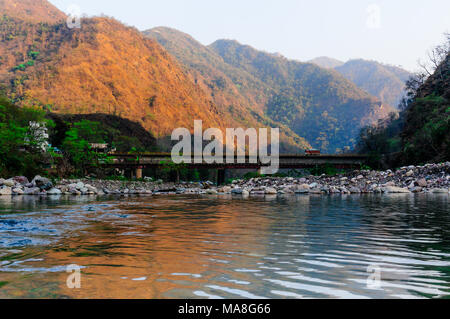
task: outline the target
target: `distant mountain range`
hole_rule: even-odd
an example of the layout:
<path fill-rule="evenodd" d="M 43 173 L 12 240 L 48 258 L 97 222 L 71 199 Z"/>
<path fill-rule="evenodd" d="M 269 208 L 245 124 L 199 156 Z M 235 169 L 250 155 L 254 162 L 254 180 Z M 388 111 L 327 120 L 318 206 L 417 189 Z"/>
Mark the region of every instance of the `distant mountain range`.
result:
<path fill-rule="evenodd" d="M 54 112 L 66 114 L 83 114 L 100 113 L 117 115 L 139 123 L 159 139 L 167 138 L 175 127 L 192 128 L 194 119 L 204 120 L 204 127 L 281 127 L 283 152 L 295 152 L 303 148 L 316 147 L 327 153 L 353 147 L 359 128 L 386 116 L 394 110 L 347 79 L 337 71 L 322 68 L 312 64 L 289 60 L 280 55 L 265 53 L 231 40 L 219 40 L 209 46 L 204 46 L 187 34 L 168 28 L 156 28 L 142 33 L 111 18 L 96 18 L 82 19 L 81 29 L 68 29 L 64 23 L 65 15 L 45 0 L 0 0 L 0 89 L 18 104 L 43 106 Z"/>
<path fill-rule="evenodd" d="M 385 104 L 389 105 L 396 108 L 398 107 L 404 95 L 405 83 L 412 74 L 409 72 L 399 67 L 379 63 L 379 62 L 360 59 L 355 60 L 351 60 L 345 63 L 335 59 L 327 57 L 320 57 L 310 61 L 308 61 L 324 68 L 336 70 L 346 78 L 354 83 L 360 88 L 377 97 Z"/>
<path fill-rule="evenodd" d="M 210 93 L 216 104 L 222 104 L 223 93 L 234 97 L 233 105 L 241 105 L 245 108 L 262 112 L 272 120 L 284 124 L 297 134 L 303 137 L 314 146 L 326 152 L 333 152 L 353 145 L 353 140 L 361 126 L 375 121 L 394 110 L 388 106 L 384 106 L 375 98 L 357 87 L 335 71 L 323 69 L 312 64 L 296 62 L 275 54 L 269 54 L 231 40 L 219 40 L 209 46 L 204 46 L 188 35 L 173 29 L 161 27 L 145 31 L 144 34 L 156 40 L 181 62 L 189 73 L 197 74 L 196 81 L 204 82 L 207 87 L 214 88 Z"/>

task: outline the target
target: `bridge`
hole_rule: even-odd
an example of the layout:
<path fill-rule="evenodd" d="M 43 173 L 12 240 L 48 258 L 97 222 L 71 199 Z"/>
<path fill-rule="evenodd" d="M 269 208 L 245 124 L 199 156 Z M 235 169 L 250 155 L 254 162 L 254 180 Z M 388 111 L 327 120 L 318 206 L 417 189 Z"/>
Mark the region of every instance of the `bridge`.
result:
<path fill-rule="evenodd" d="M 352 154 L 332 155 L 322 154 L 316 155 L 294 154 L 284 154 L 279 156 L 279 169 L 305 169 L 328 165 L 340 169 L 347 169 L 358 168 L 367 161 L 367 155 L 361 155 Z M 111 160 L 100 165 L 103 167 L 130 170 L 135 170 L 135 174 L 136 178 L 142 178 L 142 170 L 146 168 L 162 168 L 173 162 L 170 153 L 141 153 L 137 154 L 119 153 L 109 153 Z M 209 159 L 204 157 L 198 157 L 193 154 L 190 162 L 182 166 L 188 169 L 200 169 L 202 168 L 218 170 L 218 179 L 219 183 L 223 182 L 225 178 L 225 171 L 228 169 L 254 169 L 258 170 L 271 164 L 263 164 L 258 158 L 256 162 L 251 160 L 249 156 L 235 156 L 233 163 L 227 163 L 225 155 L 222 163 L 210 163 L 214 157 Z M 201 158 L 201 160 L 195 161 L 196 158 Z"/>

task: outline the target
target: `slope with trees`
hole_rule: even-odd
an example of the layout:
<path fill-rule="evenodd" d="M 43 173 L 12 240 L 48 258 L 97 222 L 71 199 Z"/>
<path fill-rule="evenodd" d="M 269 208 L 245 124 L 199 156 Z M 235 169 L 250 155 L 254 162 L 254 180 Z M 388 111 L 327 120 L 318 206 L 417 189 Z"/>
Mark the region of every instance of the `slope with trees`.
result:
<path fill-rule="evenodd" d="M 447 42 L 433 49 L 430 55 L 430 62 L 426 65 L 422 63 L 423 71 L 416 74 L 409 79 L 406 84 L 406 97 L 403 101 L 400 116 L 392 116 L 390 120 L 382 122 L 375 126 L 367 127 L 361 131 L 358 146 L 360 152 L 371 154 L 374 166 L 380 165 L 393 166 L 416 164 L 429 162 L 450 161 L 450 35 L 447 34 Z"/>

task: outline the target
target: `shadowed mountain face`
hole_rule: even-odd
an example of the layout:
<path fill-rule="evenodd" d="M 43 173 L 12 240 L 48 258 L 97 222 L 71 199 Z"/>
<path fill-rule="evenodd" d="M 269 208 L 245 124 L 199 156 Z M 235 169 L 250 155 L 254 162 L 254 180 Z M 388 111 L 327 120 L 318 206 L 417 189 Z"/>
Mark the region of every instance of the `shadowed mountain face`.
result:
<path fill-rule="evenodd" d="M 404 157 L 411 163 L 421 163 L 427 161 L 433 162 L 450 161 L 450 53 L 446 57 L 436 70 L 418 90 L 414 100 L 405 112 L 404 117 L 405 126 L 400 135 L 402 139 Z"/>
<path fill-rule="evenodd" d="M 399 105 L 404 95 L 405 83 L 412 74 L 409 72 L 399 67 L 379 63 L 375 61 L 361 60 L 363 59 L 351 60 L 345 63 L 328 57 L 321 57 L 310 61 L 310 62 L 327 69 L 334 69 L 356 85 L 370 94 L 379 98 L 383 104 L 397 108 Z"/>
<path fill-rule="evenodd" d="M 203 45 L 187 34 L 170 28 L 160 27 L 143 32 L 146 36 L 157 41 L 177 59 L 196 84 L 200 86 L 203 90 L 220 110 L 229 115 L 229 122 L 236 126 L 251 127 L 280 127 L 282 147 L 286 152 L 295 152 L 299 149 L 310 148 L 310 144 L 302 137 L 296 134 L 288 126 L 275 122 L 264 113 L 264 107 L 267 102 L 267 95 L 260 92 L 268 89 L 263 82 L 241 69 L 226 63 L 223 58 L 211 49 Z"/>
<path fill-rule="evenodd" d="M 194 120 L 203 120 L 203 128 L 216 127 L 224 130 L 229 127 L 280 127 L 282 132 L 282 150 L 288 153 L 311 147 L 308 142 L 291 131 L 286 127 L 276 124 L 263 114 L 252 109 L 235 102 L 238 92 L 231 90 L 223 94 L 214 88 L 225 86 L 219 74 L 204 81 L 184 68 L 160 45 L 133 28 L 127 27 L 114 19 L 104 18 L 82 19 L 80 29 L 68 29 L 64 22 L 52 23 L 35 23 L 29 20 L 26 15 L 14 14 L 10 16 L 8 10 L 0 19 L 0 89 L 20 105 L 36 105 L 48 108 L 57 113 L 70 114 L 84 114 L 101 113 L 119 116 L 139 123 L 158 138 L 166 139 L 175 128 L 182 127 L 192 129 Z M 31 7 L 35 11 L 44 12 L 48 6 L 48 2 L 42 1 Z"/>
<path fill-rule="evenodd" d="M 405 88 L 405 83 L 411 75 L 410 73 L 400 68 L 394 66 L 384 65 L 374 61 L 358 60 L 352 60 L 340 66 L 334 68 L 345 77 L 353 82 L 359 87 L 365 90 L 371 94 L 380 98 L 382 102 L 396 108 L 400 104 Z"/>
<path fill-rule="evenodd" d="M 210 47 L 223 58 L 225 62 L 250 74 L 265 84 L 260 93 L 267 95 L 267 102 L 264 107 L 266 114 L 273 119 L 287 125 L 295 132 L 303 136 L 314 146 L 328 152 L 333 152 L 346 147 L 352 147 L 358 131 L 361 126 L 375 121 L 387 115 L 391 109 L 382 105 L 378 100 L 358 88 L 335 71 L 323 69 L 312 64 L 305 64 L 256 50 L 248 46 L 242 45 L 235 41 L 221 40 L 214 42 Z"/>
<path fill-rule="evenodd" d="M 223 104 L 224 99 L 233 106 L 240 105 L 243 111 L 262 112 L 273 121 L 286 125 L 297 134 L 304 137 L 314 146 L 326 152 L 334 152 L 347 146 L 351 147 L 360 127 L 388 114 L 391 109 L 383 107 L 376 99 L 361 90 L 334 71 L 328 71 L 311 64 L 306 64 L 288 60 L 281 56 L 258 51 L 248 46 L 242 45 L 235 41 L 220 40 L 207 47 L 202 45 L 188 35 L 173 29 L 160 27 L 143 32 L 148 36 L 156 40 L 181 62 L 190 73 L 196 75 L 196 80 L 211 88 L 210 94 L 217 104 Z"/>
<path fill-rule="evenodd" d="M 0 89 L 18 104 L 44 106 L 57 113 L 80 114 L 102 113 L 120 116 L 139 123 L 158 138 L 169 136 L 174 128 L 185 127 L 192 129 L 195 118 L 204 121 L 204 127 L 281 127 L 283 151 L 288 152 L 313 146 L 330 153 L 351 146 L 359 128 L 386 115 L 389 109 L 334 71 L 325 70 L 316 66 L 288 60 L 282 56 L 261 52 L 233 41 L 219 40 L 207 48 L 184 33 L 165 28 L 158 28 L 145 32 L 145 36 L 134 28 L 127 27 L 113 19 L 105 18 L 82 19 L 80 29 L 68 29 L 64 22 L 59 22 L 66 16 L 45 1 L 3 1 L 4 14 L 0 18 Z M 29 15 L 45 22 L 36 23 Z"/>
<path fill-rule="evenodd" d="M 43 22 L 50 23 L 56 23 L 66 19 L 66 15 L 51 4 L 45 0 L 0 0 L 0 15 L 7 15 L 14 18 L 18 18 L 27 21 L 35 23 Z"/>

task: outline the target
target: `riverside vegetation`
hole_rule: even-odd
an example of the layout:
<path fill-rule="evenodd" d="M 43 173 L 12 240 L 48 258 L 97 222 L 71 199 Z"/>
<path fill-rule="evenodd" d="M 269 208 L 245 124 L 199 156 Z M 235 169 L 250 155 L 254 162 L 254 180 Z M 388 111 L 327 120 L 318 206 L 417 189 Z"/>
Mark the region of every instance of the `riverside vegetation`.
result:
<path fill-rule="evenodd" d="M 358 170 L 333 176 L 323 174 L 319 176 L 311 175 L 299 178 L 289 177 L 259 177 L 235 180 L 227 186 L 216 187 L 210 182 L 203 182 L 165 183 L 161 180 L 155 181 L 148 179 L 144 181 L 117 181 L 78 179 L 74 180 L 64 179 L 57 181 L 55 185 L 52 181 L 44 177 L 36 176 L 30 183 L 26 177 L 20 176 L 5 180 L 0 178 L 0 195 L 12 196 L 31 195 L 45 196 L 50 195 L 132 195 L 189 194 L 193 195 L 204 194 L 230 194 L 242 196 L 256 195 L 255 196 L 292 194 L 317 195 L 337 194 L 392 193 L 421 193 L 450 194 L 450 162 L 445 163 L 403 167 L 395 171 L 391 170 L 384 171 Z"/>

